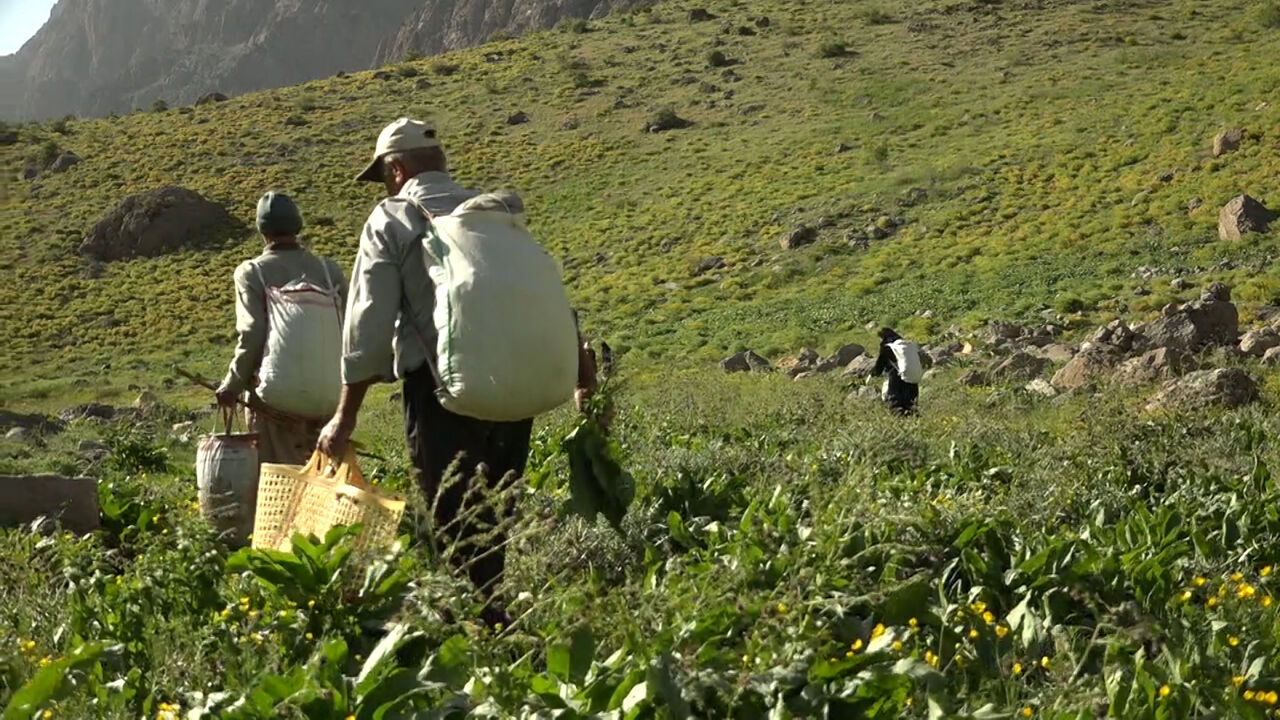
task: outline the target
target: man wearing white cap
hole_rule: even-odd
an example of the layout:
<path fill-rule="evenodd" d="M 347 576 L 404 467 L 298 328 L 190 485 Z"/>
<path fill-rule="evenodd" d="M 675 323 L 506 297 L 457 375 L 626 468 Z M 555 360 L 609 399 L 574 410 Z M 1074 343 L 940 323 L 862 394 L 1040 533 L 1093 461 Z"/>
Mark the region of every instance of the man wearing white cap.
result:
<path fill-rule="evenodd" d="M 528 457 L 533 418 L 514 422 L 483 421 L 444 410 L 435 394 L 437 383 L 427 361 L 429 352 L 434 353 L 436 333 L 433 317 L 434 289 L 424 264 L 422 241 L 430 222 L 411 200 L 435 215 L 447 215 L 477 193 L 457 185 L 448 173 L 445 155 L 432 124 L 401 117 L 380 133 L 372 161 L 356 180 L 384 183 L 389 197 L 378 204 L 364 226 L 353 270 L 344 327 L 342 371 L 344 387 L 337 412 L 321 433 L 318 445 L 331 456 L 340 456 L 356 425 L 357 415 L 369 385 L 402 379 L 407 443 L 426 500 L 433 503 L 436 532 L 462 549 L 454 555 L 487 599 L 484 621 L 494 624 L 510 624 L 496 591 L 505 567 L 505 535 L 494 527 L 513 510 L 509 505 L 496 509 L 467 486 L 479 474 L 495 490 L 509 475 L 522 476 Z M 578 385 L 588 393 L 595 373 L 582 366 Z M 445 473 L 456 459 L 457 481 L 446 482 Z M 472 519 L 455 522 L 461 514 Z M 479 513 L 468 510 L 480 504 Z"/>

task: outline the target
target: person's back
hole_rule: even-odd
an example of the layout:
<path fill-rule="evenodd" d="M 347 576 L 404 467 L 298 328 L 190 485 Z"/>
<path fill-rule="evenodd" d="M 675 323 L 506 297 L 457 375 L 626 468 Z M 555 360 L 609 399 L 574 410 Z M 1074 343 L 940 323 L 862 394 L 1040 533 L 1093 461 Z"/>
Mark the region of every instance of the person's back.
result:
<path fill-rule="evenodd" d="M 216 394 L 219 404 L 225 407 L 234 406 L 242 395 L 247 395 L 249 401 L 269 408 L 249 413 L 249 425 L 259 436 L 260 459 L 264 462 L 303 464 L 313 449 L 328 408 L 308 418 L 264 400 L 262 383 L 264 364 L 269 364 L 272 375 L 307 386 L 308 391 L 321 395 L 327 392 L 336 397 L 339 390 L 337 372 L 340 361 L 340 329 L 347 288 L 343 272 L 335 262 L 315 255 L 301 246 L 296 238 L 302 227 L 301 214 L 287 196 L 269 192 L 259 201 L 258 226 L 263 235 L 265 248 L 261 254 L 237 267 L 234 275 L 237 345 L 227 374 Z M 286 328 L 272 326 L 269 294 L 272 288 L 282 288 L 302 282 L 321 292 L 311 292 L 317 297 L 327 296 L 332 304 L 335 330 L 332 369 L 334 388 L 313 388 L 309 371 L 326 368 L 324 359 L 315 357 L 304 348 L 297 354 L 307 358 L 281 363 L 282 357 L 267 358 L 271 344 L 281 349 L 279 334 Z M 293 395 L 295 391 L 285 388 L 285 395 Z"/>
<path fill-rule="evenodd" d="M 888 375 L 882 393 L 884 400 L 892 411 L 902 414 L 914 413 L 919 391 L 918 383 L 921 379 L 922 365 L 918 347 L 914 343 L 907 341 L 890 328 L 883 328 L 880 332 L 881 345 L 873 376 Z"/>

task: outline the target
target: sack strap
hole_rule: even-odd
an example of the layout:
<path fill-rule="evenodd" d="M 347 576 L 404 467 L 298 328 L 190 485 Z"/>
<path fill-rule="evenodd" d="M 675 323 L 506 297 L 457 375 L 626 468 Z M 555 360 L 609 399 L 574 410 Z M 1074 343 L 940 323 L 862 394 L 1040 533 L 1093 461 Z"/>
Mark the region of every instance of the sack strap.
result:
<path fill-rule="evenodd" d="M 439 371 L 438 366 L 435 347 L 428 343 L 415 323 L 411 319 L 408 323 L 424 348 L 424 357 L 436 384 L 436 391 L 437 395 L 447 399 L 452 398 Z M 427 222 L 426 232 L 417 240 L 426 252 L 425 242 L 428 236 L 434 232 L 433 220 L 437 216 L 415 198 L 408 196 L 398 196 L 420 212 L 425 218 Z"/>

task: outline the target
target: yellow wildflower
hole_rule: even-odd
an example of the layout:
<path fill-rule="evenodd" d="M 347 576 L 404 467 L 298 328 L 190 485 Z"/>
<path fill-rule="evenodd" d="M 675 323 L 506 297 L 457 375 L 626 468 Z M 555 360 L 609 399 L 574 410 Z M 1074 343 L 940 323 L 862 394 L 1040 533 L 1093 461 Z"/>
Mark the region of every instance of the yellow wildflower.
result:
<path fill-rule="evenodd" d="M 1216 606 L 1217 602 L 1217 597 L 1210 597 L 1206 603 L 1207 607 L 1212 608 Z"/>
<path fill-rule="evenodd" d="M 984 613 L 986 611 L 987 607 L 985 603 L 981 601 L 978 601 L 973 603 L 971 607 L 975 613 L 980 614 Z"/>
<path fill-rule="evenodd" d="M 908 620 L 908 626 L 914 630 L 918 628 L 918 622 L 917 618 L 913 617 Z"/>
<path fill-rule="evenodd" d="M 1042 656 L 1040 662 L 1040 666 L 1044 669 L 1049 670 L 1051 662 L 1049 656 Z"/>
<path fill-rule="evenodd" d="M 1232 678 L 1232 686 L 1236 688 L 1240 688 L 1245 682 L 1245 677 L 1237 675 Z"/>
<path fill-rule="evenodd" d="M 259 611 L 255 610 L 253 610 L 248 613 L 248 617 L 251 619 L 256 619 L 259 615 Z"/>
<path fill-rule="evenodd" d="M 1187 590 L 1182 593 L 1181 598 L 1181 602 L 1185 602 L 1189 601 L 1192 597 L 1192 592 L 1189 590 Z"/>
<path fill-rule="evenodd" d="M 1265 693 L 1265 698 L 1262 698 L 1262 701 L 1269 705 L 1274 705 L 1278 702 L 1280 702 L 1280 695 L 1275 691 L 1269 691 Z"/>
<path fill-rule="evenodd" d="M 933 667 L 938 667 L 939 661 L 939 657 L 934 653 L 930 650 L 925 652 L 925 659 L 926 663 Z"/>
<path fill-rule="evenodd" d="M 892 644 L 892 650 L 895 652 L 901 652 L 903 648 L 903 643 L 900 641 L 894 641 Z"/>
<path fill-rule="evenodd" d="M 1266 577 L 1270 575 L 1272 571 L 1272 566 L 1268 565 L 1261 569 L 1260 574 L 1262 577 Z"/>
<path fill-rule="evenodd" d="M 1246 583 L 1240 586 L 1237 595 L 1238 599 L 1247 599 L 1253 597 L 1256 593 L 1256 587 Z"/>
<path fill-rule="evenodd" d="M 985 611 L 982 615 L 983 619 L 986 624 L 990 625 L 994 623 L 994 615 L 989 611 Z"/>
<path fill-rule="evenodd" d="M 873 629 L 871 635 L 871 639 L 876 639 L 884 635 L 886 629 L 883 624 L 877 624 Z"/>
<path fill-rule="evenodd" d="M 1003 639 L 1009 634 L 1009 628 L 1005 625 L 1001 624 L 996 626 L 995 632 L 998 639 Z"/>
<path fill-rule="evenodd" d="M 1245 690 L 1242 696 L 1244 700 L 1248 701 L 1252 701 L 1255 696 L 1255 692 L 1251 690 Z"/>
<path fill-rule="evenodd" d="M 41 716 L 42 720 L 49 720 L 54 717 L 53 710 L 47 709 L 43 711 Z"/>
<path fill-rule="evenodd" d="M 745 665 L 749 665 L 750 663 L 750 659 L 749 655 L 745 654 L 741 657 L 741 662 Z"/>
<path fill-rule="evenodd" d="M 1023 672 L 1023 667 L 1020 662 L 1015 662 L 1012 667 L 1012 672 L 1014 676 L 1021 676 Z"/>
<path fill-rule="evenodd" d="M 349 714 L 346 718 L 345 720 L 356 720 L 356 716 L 353 714 Z"/>
<path fill-rule="evenodd" d="M 52 658 L 50 656 L 46 656 L 39 660 L 38 664 L 40 667 L 44 667 L 48 665 L 52 662 Z"/>
<path fill-rule="evenodd" d="M 1234 636 L 1230 636 L 1228 639 L 1228 645 L 1233 648 L 1238 646 L 1240 641 L 1238 637 Z"/>
<path fill-rule="evenodd" d="M 309 632 L 306 632 L 304 636 L 306 640 L 310 641 L 313 640 L 313 634 Z"/>
<path fill-rule="evenodd" d="M 1029 706 L 1025 706 L 1022 711 L 1022 715 L 1025 717 L 1032 717 L 1033 713 L 1033 709 Z"/>
<path fill-rule="evenodd" d="M 847 657 L 845 658 L 851 658 L 855 657 L 855 652 L 851 650 L 846 652 L 845 656 Z"/>
<path fill-rule="evenodd" d="M 29 654 L 35 650 L 36 646 L 36 642 L 33 640 L 22 640 L 19 644 L 21 649 L 24 654 Z"/>
<path fill-rule="evenodd" d="M 229 616 L 230 612 L 229 608 L 225 608 L 220 611 L 220 617 L 225 619 Z"/>
<path fill-rule="evenodd" d="M 314 608 L 315 604 L 314 598 L 307 601 L 307 606 L 309 609 Z M 780 604 L 781 611 L 785 613 L 785 606 Z"/>
<path fill-rule="evenodd" d="M 1269 608 L 1274 600 L 1269 596 L 1264 596 L 1260 602 L 1264 608 Z"/>
<path fill-rule="evenodd" d="M 1240 582 L 1243 578 L 1243 574 L 1239 572 L 1234 572 L 1230 577 L 1233 582 Z"/>
<path fill-rule="evenodd" d="M 855 652 L 860 651 L 864 645 L 863 641 L 859 638 L 854 641 L 851 645 L 851 650 Z"/>
<path fill-rule="evenodd" d="M 1163 684 L 1159 689 L 1159 696 L 1162 698 L 1168 697 L 1171 692 L 1169 685 Z"/>
<path fill-rule="evenodd" d="M 979 632 L 975 629 L 971 629 L 969 632 L 969 638 L 972 640 L 976 640 L 979 636 Z"/>
<path fill-rule="evenodd" d="M 1193 582 L 1196 587 L 1203 587 L 1207 582 L 1206 578 L 1202 577 L 1196 577 Z"/>

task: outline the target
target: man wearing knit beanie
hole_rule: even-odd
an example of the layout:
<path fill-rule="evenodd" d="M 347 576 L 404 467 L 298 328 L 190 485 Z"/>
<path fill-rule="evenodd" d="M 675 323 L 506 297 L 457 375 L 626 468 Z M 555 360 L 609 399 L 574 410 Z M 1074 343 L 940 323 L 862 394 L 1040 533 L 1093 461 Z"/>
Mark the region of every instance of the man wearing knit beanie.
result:
<path fill-rule="evenodd" d="M 312 292 L 316 298 L 331 297 L 337 314 L 345 307 L 347 285 L 342 269 L 331 260 L 314 255 L 299 244 L 298 236 L 303 227 L 302 215 L 291 198 L 283 193 L 267 192 L 257 203 L 256 224 L 265 244 L 265 250 L 254 259 L 242 263 L 234 273 L 237 343 L 229 369 L 216 395 L 219 406 L 234 407 L 237 403 L 253 405 L 248 412 L 248 425 L 258 436 L 260 462 L 302 465 L 306 463 L 316 445 L 318 434 L 328 416 L 326 412 L 300 414 L 295 410 L 272 405 L 259 396 L 266 395 L 262 373 L 270 332 L 280 332 L 268 322 L 268 295 L 282 288 Z M 336 368 L 341 358 L 336 354 L 332 359 L 308 358 L 308 364 L 330 362 Z M 272 370 L 280 374 L 280 368 L 272 366 Z M 297 368 L 299 375 L 308 368 Z"/>

